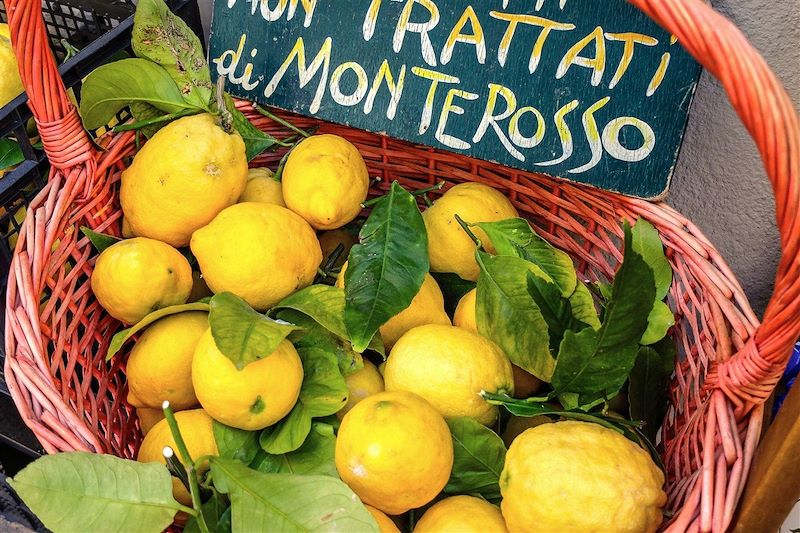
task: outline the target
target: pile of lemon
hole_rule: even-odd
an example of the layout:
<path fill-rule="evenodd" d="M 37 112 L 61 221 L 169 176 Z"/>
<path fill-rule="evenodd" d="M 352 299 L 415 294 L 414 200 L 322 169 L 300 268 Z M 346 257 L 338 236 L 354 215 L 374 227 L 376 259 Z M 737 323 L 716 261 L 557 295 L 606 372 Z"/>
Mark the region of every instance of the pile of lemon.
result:
<path fill-rule="evenodd" d="M 345 234 L 338 229 L 359 217 L 370 186 L 367 166 L 355 146 L 336 135 L 318 135 L 307 138 L 291 151 L 279 182 L 265 169 L 249 170 L 242 138 L 222 130 L 211 115 L 196 115 L 169 123 L 144 145 L 120 180 L 125 239 L 104 250 L 97 259 L 90 285 L 102 307 L 122 322 L 133 324 L 155 310 L 221 292 L 232 292 L 260 312 L 265 310 L 313 282 L 326 251 Z M 412 304 L 379 328 L 389 358 L 380 369 L 366 360 L 362 369 L 345 377 L 350 395 L 340 414 L 334 460 L 340 477 L 368 507 L 383 532 L 399 531 L 390 517 L 427 506 L 439 496 L 451 475 L 455 451 L 446 417 L 469 417 L 489 426 L 498 419 L 498 409 L 479 396 L 481 391 L 529 396 L 540 384 L 534 377 L 513 366 L 499 347 L 476 332 L 474 290 L 462 298 L 451 322 L 437 281 L 428 273 Z M 560 422 L 529 427 L 512 441 L 501 477 L 502 509 L 476 496 L 464 495 L 443 498 L 419 515 L 414 531 L 584 531 L 604 529 L 611 519 L 620 531 L 655 531 L 661 521 L 663 475 L 645 451 L 612 430 L 588 423 Z M 163 446 L 175 446 L 160 407 L 168 399 L 193 457 L 218 454 L 211 421 L 250 431 L 271 426 L 289 414 L 298 398 L 305 370 L 294 346 L 285 339 L 273 353 L 239 369 L 217 348 L 204 311 L 187 311 L 160 319 L 145 329 L 133 348 L 127 363 L 130 404 L 136 407 L 145 436 L 137 459 L 164 462 Z M 473 222 L 502 220 L 518 216 L 508 198 L 486 185 L 470 183 L 454 186 L 422 214 L 428 234 L 431 269 L 476 281 L 475 244 L 456 222 L 454 214 Z M 197 272 L 178 249 L 189 246 L 198 264 Z M 175 496 L 188 503 L 185 488 L 175 479 Z M 336 283 L 343 287 L 345 263 Z"/>

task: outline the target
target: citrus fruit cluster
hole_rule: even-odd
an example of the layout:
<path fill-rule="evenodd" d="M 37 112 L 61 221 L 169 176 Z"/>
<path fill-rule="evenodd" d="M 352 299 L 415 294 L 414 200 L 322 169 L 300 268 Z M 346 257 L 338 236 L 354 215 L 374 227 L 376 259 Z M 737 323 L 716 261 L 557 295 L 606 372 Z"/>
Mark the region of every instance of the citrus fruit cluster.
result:
<path fill-rule="evenodd" d="M 167 401 L 189 453 L 195 459 L 221 454 L 220 432 L 258 439 L 260 461 L 301 452 L 314 419 L 336 428 L 330 468 L 356 494 L 384 533 L 410 527 L 419 532 L 474 531 L 655 531 L 662 521 L 664 475 L 640 446 L 602 425 L 549 418 L 510 418 L 484 395 L 528 398 L 543 382 L 512 363 L 504 349 L 480 332 L 475 288 L 463 292 L 451 314 L 436 276 L 450 275 L 473 287 L 481 272 L 476 251 L 495 252 L 490 236 L 480 227 L 465 228 L 463 223 L 498 222 L 519 217 L 508 198 L 484 183 L 454 185 L 421 214 L 431 272 L 425 272 L 410 302 L 380 325 L 368 348 L 358 352 L 342 333 L 344 295 L 379 281 L 347 275 L 358 258 L 347 251 L 370 237 L 364 229 L 356 239 L 370 183 L 366 162 L 353 144 L 335 135 L 314 135 L 297 144 L 290 153 L 278 181 L 270 170 L 249 167 L 240 134 L 223 130 L 212 115 L 202 114 L 179 119 L 162 128 L 143 146 L 121 178 L 121 201 L 125 238 L 105 248 L 97 259 L 91 280 L 92 291 L 107 312 L 140 333 L 127 359 L 128 402 L 136 408 L 144 437 L 137 460 L 166 463 L 164 448 L 178 445 L 161 406 Z M 496 493 L 460 490 L 454 480 L 471 476 L 466 456 L 477 450 L 452 423 L 472 423 L 473 440 L 488 439 L 504 453 L 491 483 Z M 505 448 L 490 428 L 511 427 L 514 420 L 524 420 Z M 181 480 L 173 478 L 174 497 L 188 506 L 193 500 Z M 256 459 L 243 449 L 238 458 L 251 465 Z M 287 434 L 304 431 L 299 441 Z M 285 441 L 300 442 L 289 450 Z"/>

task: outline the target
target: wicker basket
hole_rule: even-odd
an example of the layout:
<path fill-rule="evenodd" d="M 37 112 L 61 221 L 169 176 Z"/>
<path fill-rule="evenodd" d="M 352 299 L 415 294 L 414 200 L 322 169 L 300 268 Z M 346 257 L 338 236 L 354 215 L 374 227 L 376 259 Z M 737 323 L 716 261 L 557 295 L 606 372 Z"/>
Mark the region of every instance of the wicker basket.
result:
<path fill-rule="evenodd" d="M 682 354 L 671 387 L 671 405 L 663 426 L 662 452 L 667 471 L 668 506 L 675 513 L 666 528 L 671 531 L 724 531 L 731 523 L 761 431 L 765 403 L 779 378 L 800 330 L 800 130 L 791 100 L 761 57 L 729 21 L 699 0 L 629 0 L 673 34 L 725 86 L 732 103 L 757 143 L 774 189 L 783 252 L 773 296 L 760 324 L 738 283 L 721 256 L 693 224 L 663 203 L 648 203 L 355 130 L 292 116 L 295 123 L 346 136 L 360 148 L 373 175 L 399 180 L 409 187 L 424 187 L 444 178 L 449 183 L 478 180 L 504 191 L 547 239 L 573 256 L 580 271 L 589 279 L 609 279 L 620 260 L 620 218 L 648 218 L 660 231 L 676 276 L 668 300 L 678 319 L 673 333 Z M 107 365 L 103 360 L 110 338 L 120 325 L 103 311 L 91 294 L 89 279 L 94 261 L 92 245 L 77 230 L 82 225 L 113 234 L 121 232 L 117 182 L 127 160 L 136 150 L 132 132 L 100 138 L 101 152 L 91 143 L 65 93 L 49 50 L 39 0 L 8 0 L 10 23 L 24 81 L 52 168 L 48 183 L 32 203 L 11 264 L 6 305 L 6 379 L 20 412 L 47 451 L 84 450 L 134 457 L 141 436 L 133 409 L 127 404 L 123 354 Z M 238 104 L 257 127 L 277 134 L 280 127 L 252 111 L 246 101 Z M 253 163 L 261 165 L 276 163 L 281 154 L 268 154 Z"/>

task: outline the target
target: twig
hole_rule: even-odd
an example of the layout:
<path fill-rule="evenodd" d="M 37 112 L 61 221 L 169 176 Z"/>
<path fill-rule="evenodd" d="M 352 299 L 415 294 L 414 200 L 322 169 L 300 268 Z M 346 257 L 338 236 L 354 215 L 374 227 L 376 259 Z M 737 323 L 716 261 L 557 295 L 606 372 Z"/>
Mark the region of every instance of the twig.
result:
<path fill-rule="evenodd" d="M 297 127 L 293 125 L 287 121 L 277 116 L 265 109 L 258 105 L 254 105 L 254 107 L 259 113 L 268 118 L 276 122 L 293 131 L 303 137 L 306 138 L 310 137 L 312 134 Z"/>
<path fill-rule="evenodd" d="M 186 116 L 196 114 L 199 110 L 195 108 L 189 108 L 177 112 L 139 121 L 134 123 L 115 126 L 112 131 L 115 132 L 121 132 L 133 130 L 139 130 L 145 127 L 169 121 Z"/>

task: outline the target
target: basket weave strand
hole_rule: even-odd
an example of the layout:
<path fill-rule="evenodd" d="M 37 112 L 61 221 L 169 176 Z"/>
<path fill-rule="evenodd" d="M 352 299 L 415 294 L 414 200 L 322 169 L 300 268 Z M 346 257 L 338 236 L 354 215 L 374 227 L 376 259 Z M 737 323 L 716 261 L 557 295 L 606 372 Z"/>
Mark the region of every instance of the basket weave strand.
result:
<path fill-rule="evenodd" d="M 731 23 L 700 0 L 629 0 L 669 31 L 723 84 L 736 111 L 755 140 L 774 190 L 783 253 L 772 298 L 760 325 L 734 275 L 714 247 L 690 221 L 663 203 L 649 203 L 404 142 L 303 117 L 288 117 L 300 127 L 320 126 L 320 131 L 341 134 L 356 144 L 366 159 L 371 173 L 382 178 L 379 189 L 395 179 L 414 189 L 438 182 L 480 181 L 504 191 L 547 240 L 572 255 L 581 274 L 589 280 L 610 280 L 621 258 L 621 219 L 646 218 L 661 232 L 675 277 L 668 301 L 677 318 L 672 332 L 681 353 L 670 388 L 670 407 L 663 424 L 661 449 L 667 472 L 668 506 L 675 514 L 666 528 L 670 531 L 725 531 L 731 522 L 759 439 L 764 413 L 763 404 L 772 391 L 800 331 L 800 214 L 800 129 L 790 99 L 763 60 Z M 128 157 L 136 152 L 132 133 L 101 137 L 102 152 L 96 150 L 85 133 L 65 92 L 49 49 L 38 0 L 7 0 L 11 30 L 23 78 L 52 166 L 49 182 L 31 204 L 12 261 L 6 303 L 6 380 L 22 416 L 47 451 L 84 450 L 134 457 L 141 435 L 135 415 L 125 400 L 124 352 L 107 365 L 103 360 L 111 335 L 121 327 L 94 300 L 88 283 L 95 257 L 90 242 L 78 232 L 81 225 L 118 236 L 121 216 L 115 188 Z M 277 136 L 288 135 L 282 127 L 257 113 L 251 104 L 240 100 L 237 105 L 256 126 Z M 276 166 L 282 153 L 261 155 L 253 164 Z"/>

